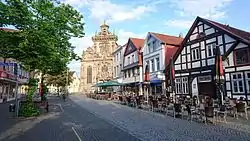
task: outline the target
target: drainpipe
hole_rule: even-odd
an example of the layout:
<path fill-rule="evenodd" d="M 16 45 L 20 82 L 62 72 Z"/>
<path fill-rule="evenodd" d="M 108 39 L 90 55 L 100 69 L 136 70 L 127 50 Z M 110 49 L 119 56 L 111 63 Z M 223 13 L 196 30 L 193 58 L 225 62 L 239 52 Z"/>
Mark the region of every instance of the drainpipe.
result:
<path fill-rule="evenodd" d="M 140 48 L 138 51 L 138 57 L 139 65 L 138 63 L 139 69 L 139 95 L 143 95 L 143 90 L 142 86 L 143 80 L 143 51 L 142 53 Z"/>

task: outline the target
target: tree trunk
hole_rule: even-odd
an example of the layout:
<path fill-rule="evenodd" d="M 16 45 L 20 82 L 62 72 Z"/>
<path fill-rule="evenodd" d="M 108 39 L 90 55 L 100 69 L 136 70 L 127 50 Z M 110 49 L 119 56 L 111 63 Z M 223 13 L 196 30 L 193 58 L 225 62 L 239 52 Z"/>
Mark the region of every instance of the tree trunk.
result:
<path fill-rule="evenodd" d="M 41 77 L 40 86 L 40 92 L 41 100 L 44 101 L 45 100 L 44 93 L 44 73 L 41 73 Z"/>
<path fill-rule="evenodd" d="M 59 98 L 59 86 L 57 86 L 57 94 Z"/>

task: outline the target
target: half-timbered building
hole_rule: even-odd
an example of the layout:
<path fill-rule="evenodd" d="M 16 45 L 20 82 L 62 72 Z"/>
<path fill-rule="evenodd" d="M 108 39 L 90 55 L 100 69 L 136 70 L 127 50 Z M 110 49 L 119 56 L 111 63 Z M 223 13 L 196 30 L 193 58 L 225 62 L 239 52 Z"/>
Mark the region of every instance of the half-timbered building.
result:
<path fill-rule="evenodd" d="M 176 94 L 191 95 L 206 95 L 215 96 L 216 92 L 215 77 L 215 53 L 214 51 L 217 45 L 219 47 L 223 58 L 223 63 L 225 74 L 225 90 L 224 94 L 230 97 L 236 98 L 241 97 L 250 97 L 250 33 L 239 29 L 234 28 L 228 25 L 225 25 L 212 21 L 198 17 L 197 17 L 189 31 L 183 41 L 181 46 L 178 50 L 174 57 L 175 71 L 175 84 Z"/>

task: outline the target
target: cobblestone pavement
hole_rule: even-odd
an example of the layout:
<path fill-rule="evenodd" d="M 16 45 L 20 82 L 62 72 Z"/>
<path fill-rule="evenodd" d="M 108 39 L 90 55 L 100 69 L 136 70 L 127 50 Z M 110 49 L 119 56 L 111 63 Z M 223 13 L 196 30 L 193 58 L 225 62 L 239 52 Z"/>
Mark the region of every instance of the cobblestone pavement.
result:
<path fill-rule="evenodd" d="M 70 100 L 64 102 L 60 99 L 54 97 L 50 99 L 51 106 L 50 104 L 50 111 L 48 114 L 41 116 L 37 118 L 22 120 L 9 127 L 0 133 L 0 140 L 3 141 L 100 141 L 120 141 L 124 140 L 128 141 L 139 141 L 139 139 L 107 122 L 104 120 L 89 112 L 80 106 Z M 1 120 L 0 125 L 2 125 Z"/>
<path fill-rule="evenodd" d="M 129 132 L 141 140 L 150 141 L 205 141 L 250 141 L 250 126 L 246 126 L 246 129 L 242 130 L 235 128 L 236 126 L 234 124 L 222 125 L 206 125 L 202 123 L 191 122 L 186 120 L 179 119 L 175 119 L 171 117 L 153 113 L 132 108 L 111 102 L 107 101 L 100 101 L 86 98 L 82 96 L 72 96 L 71 99 L 86 109 L 108 121 L 118 127 Z"/>

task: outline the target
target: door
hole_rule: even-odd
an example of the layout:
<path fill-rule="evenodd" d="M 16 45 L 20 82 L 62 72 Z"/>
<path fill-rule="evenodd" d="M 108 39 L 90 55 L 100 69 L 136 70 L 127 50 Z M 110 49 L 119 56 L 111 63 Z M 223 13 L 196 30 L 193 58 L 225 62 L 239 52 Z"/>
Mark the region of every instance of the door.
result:
<path fill-rule="evenodd" d="M 212 97 L 216 96 L 215 95 L 215 87 L 213 83 L 211 82 L 202 82 L 204 83 L 200 83 L 198 84 L 199 88 L 199 93 L 200 95 L 204 95 Z"/>

